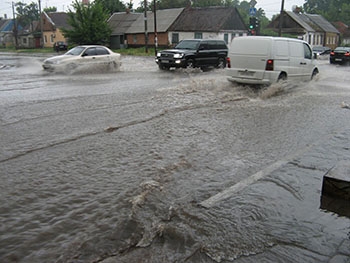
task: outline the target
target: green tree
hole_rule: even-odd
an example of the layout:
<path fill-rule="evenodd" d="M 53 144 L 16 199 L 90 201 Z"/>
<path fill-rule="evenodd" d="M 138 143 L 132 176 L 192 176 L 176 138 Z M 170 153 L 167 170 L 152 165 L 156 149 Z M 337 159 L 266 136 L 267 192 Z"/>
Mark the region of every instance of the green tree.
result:
<path fill-rule="evenodd" d="M 331 22 L 340 21 L 344 22 L 346 24 L 350 25 L 350 5 L 349 0 L 306 0 L 306 2 L 303 7 L 306 13 L 322 15 L 324 18 Z"/>
<path fill-rule="evenodd" d="M 52 12 L 57 12 L 57 7 L 47 7 L 42 10 L 47 13 Z"/>
<path fill-rule="evenodd" d="M 100 2 L 95 2 L 85 5 L 75 0 L 72 5 L 75 11 L 74 12 L 69 9 L 68 16 L 68 23 L 73 29 L 64 29 L 62 30 L 65 37 L 68 38 L 71 44 L 106 44 L 109 40 L 111 30 L 106 20 L 109 18 L 109 13 L 103 7 Z"/>
<path fill-rule="evenodd" d="M 126 11 L 126 9 L 131 7 L 132 9 L 132 3 L 130 2 L 126 8 L 126 6 L 122 1 L 116 0 L 95 0 L 95 3 L 99 3 L 100 4 L 107 10 L 110 15 L 116 12 L 122 12 Z"/>
<path fill-rule="evenodd" d="M 39 11 L 37 3 L 31 2 L 31 3 L 27 5 L 21 2 L 18 2 L 14 5 L 16 6 L 17 18 L 18 24 L 22 26 L 23 27 L 30 25 L 32 30 L 33 30 L 33 23 L 34 21 L 38 21 L 40 16 L 39 15 Z"/>

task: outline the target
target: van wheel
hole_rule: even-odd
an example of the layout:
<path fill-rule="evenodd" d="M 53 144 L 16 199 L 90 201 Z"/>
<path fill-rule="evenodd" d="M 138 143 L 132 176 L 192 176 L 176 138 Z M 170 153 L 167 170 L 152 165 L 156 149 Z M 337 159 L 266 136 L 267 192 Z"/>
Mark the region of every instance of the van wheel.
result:
<path fill-rule="evenodd" d="M 287 75 L 285 73 L 281 73 L 278 78 L 277 82 L 286 81 L 287 79 Z"/>
<path fill-rule="evenodd" d="M 313 74 L 312 72 L 311 80 L 313 80 L 319 72 L 318 69 L 314 69 Z"/>
<path fill-rule="evenodd" d="M 221 57 L 221 58 L 218 59 L 217 66 L 215 67 L 222 69 L 226 67 L 226 60 L 225 59 Z"/>
<path fill-rule="evenodd" d="M 191 69 L 195 67 L 195 64 L 193 59 L 188 59 L 186 62 L 186 67 Z"/>

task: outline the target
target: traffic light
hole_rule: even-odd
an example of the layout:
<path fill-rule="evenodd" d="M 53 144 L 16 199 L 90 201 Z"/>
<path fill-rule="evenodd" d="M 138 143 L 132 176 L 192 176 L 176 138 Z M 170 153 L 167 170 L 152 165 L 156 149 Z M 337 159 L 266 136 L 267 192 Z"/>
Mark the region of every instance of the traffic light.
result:
<path fill-rule="evenodd" d="M 256 17 L 250 17 L 249 20 L 249 30 L 255 29 L 256 25 L 256 19 L 257 21 Z"/>

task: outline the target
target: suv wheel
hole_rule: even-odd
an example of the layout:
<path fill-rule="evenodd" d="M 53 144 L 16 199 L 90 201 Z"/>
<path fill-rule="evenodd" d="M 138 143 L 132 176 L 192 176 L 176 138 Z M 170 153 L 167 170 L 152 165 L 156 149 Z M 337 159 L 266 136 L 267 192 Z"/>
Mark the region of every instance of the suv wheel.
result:
<path fill-rule="evenodd" d="M 164 70 L 168 70 L 171 68 L 169 66 L 165 66 L 161 64 L 159 64 L 159 69 Z"/>
<path fill-rule="evenodd" d="M 189 68 L 194 68 L 195 67 L 195 63 L 193 59 L 188 59 L 186 62 L 186 67 Z"/>
<path fill-rule="evenodd" d="M 226 62 L 225 58 L 221 58 L 223 57 L 219 58 L 217 64 L 217 68 L 218 68 L 222 69 L 226 67 Z"/>

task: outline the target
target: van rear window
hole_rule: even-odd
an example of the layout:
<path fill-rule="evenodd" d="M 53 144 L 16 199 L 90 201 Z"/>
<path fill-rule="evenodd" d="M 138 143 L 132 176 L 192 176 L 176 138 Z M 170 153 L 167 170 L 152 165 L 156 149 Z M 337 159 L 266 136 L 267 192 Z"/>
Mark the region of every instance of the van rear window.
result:
<path fill-rule="evenodd" d="M 254 41 L 248 39 L 241 40 L 238 38 L 232 42 L 230 49 L 230 53 L 240 54 L 249 55 L 265 55 L 268 53 L 270 44 L 271 42 L 268 40 L 263 39 L 259 40 L 255 39 Z"/>

